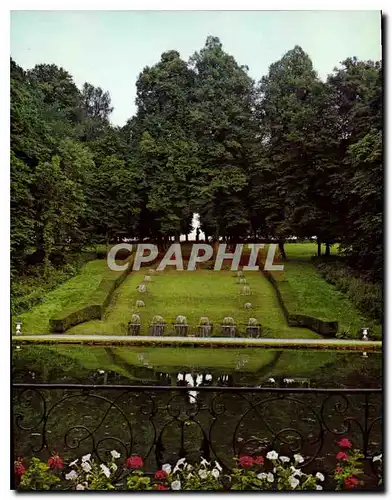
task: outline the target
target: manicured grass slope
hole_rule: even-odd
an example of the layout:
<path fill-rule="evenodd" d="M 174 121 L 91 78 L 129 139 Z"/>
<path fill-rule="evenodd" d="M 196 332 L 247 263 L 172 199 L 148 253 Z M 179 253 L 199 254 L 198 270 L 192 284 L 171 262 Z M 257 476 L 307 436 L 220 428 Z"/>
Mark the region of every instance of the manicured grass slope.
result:
<path fill-rule="evenodd" d="M 197 326 L 201 316 L 207 316 L 217 326 L 227 316 L 232 316 L 238 325 L 244 329 L 250 317 L 254 317 L 265 327 L 272 330 L 267 334 L 276 337 L 294 337 L 317 338 L 317 334 L 307 329 L 288 327 L 278 303 L 273 287 L 260 272 L 245 272 L 245 277 L 251 290 L 251 296 L 245 296 L 238 294 L 244 286 L 237 283 L 235 272 L 227 271 L 219 272 L 200 270 L 194 272 L 167 270 L 154 274 L 152 283 L 147 283 L 148 292 L 141 295 L 135 288 L 141 283 L 146 272 L 140 271 L 131 274 L 115 293 L 112 305 L 108 307 L 104 321 L 90 321 L 71 328 L 68 332 L 78 334 L 126 334 L 128 322 L 133 312 L 137 312 L 141 317 L 141 321 L 144 326 L 143 333 L 147 334 L 147 328 L 154 315 L 162 315 L 168 324 L 174 323 L 178 315 L 185 315 L 190 326 Z M 147 307 L 139 309 L 135 308 L 136 299 L 143 299 Z M 252 310 L 245 310 L 244 305 L 247 301 L 252 304 Z"/>

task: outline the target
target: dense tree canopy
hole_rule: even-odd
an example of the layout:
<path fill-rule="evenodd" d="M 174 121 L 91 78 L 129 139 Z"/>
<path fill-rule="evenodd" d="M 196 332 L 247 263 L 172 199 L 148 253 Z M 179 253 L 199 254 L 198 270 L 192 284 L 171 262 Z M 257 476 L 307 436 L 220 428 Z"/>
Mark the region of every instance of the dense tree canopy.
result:
<path fill-rule="evenodd" d="M 137 80 L 137 112 L 122 128 L 110 125 L 111 101 L 109 93 L 86 82 L 80 90 L 67 71 L 52 64 L 41 64 L 26 72 L 11 60 L 11 249 L 14 272 L 23 272 L 27 255 L 33 254 L 38 262 L 51 266 L 56 252 L 98 241 L 117 241 L 123 237 L 148 238 L 163 245 L 169 238 L 190 232 L 193 213 L 199 213 L 202 230 L 213 240 L 237 241 L 247 238 L 276 239 L 284 256 L 284 242 L 287 237 L 318 237 L 319 247 L 338 242 L 353 264 L 374 279 L 380 279 L 382 272 L 382 71 L 381 63 L 348 58 L 324 81 L 319 79 L 308 55 L 298 45 L 270 66 L 268 74 L 255 83 L 248 75 L 248 69 L 225 52 L 219 38 L 210 36 L 202 49 L 185 62 L 176 50 L 166 51 L 155 65 L 143 69 Z"/>

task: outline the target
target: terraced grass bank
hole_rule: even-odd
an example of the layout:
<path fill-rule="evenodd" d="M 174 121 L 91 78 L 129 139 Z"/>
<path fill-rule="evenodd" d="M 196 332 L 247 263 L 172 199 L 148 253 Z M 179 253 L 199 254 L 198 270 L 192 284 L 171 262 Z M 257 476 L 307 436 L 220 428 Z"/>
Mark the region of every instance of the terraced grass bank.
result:
<path fill-rule="evenodd" d="M 173 324 L 179 315 L 185 316 L 192 334 L 194 334 L 201 317 L 207 317 L 214 326 L 213 335 L 220 335 L 219 324 L 228 316 L 233 318 L 242 335 L 250 318 L 254 318 L 263 327 L 262 336 L 272 338 L 321 338 L 318 334 L 308 328 L 288 326 L 275 289 L 261 272 L 244 272 L 244 278 L 250 289 L 250 295 L 241 294 L 244 284 L 239 283 L 236 273 L 228 270 L 217 272 L 206 269 L 199 269 L 194 272 L 167 270 L 153 274 L 151 282 L 143 281 L 149 270 L 143 267 L 140 271 L 130 273 L 116 289 L 111 289 L 110 296 L 95 319 L 72 326 L 66 330 L 67 334 L 88 335 L 127 335 L 132 314 L 139 314 L 141 322 L 141 335 L 148 335 L 151 322 L 154 316 L 162 316 L 167 324 L 166 335 L 173 334 Z M 307 315 L 326 322 L 338 322 L 340 330 L 349 331 L 350 336 L 358 337 L 359 328 L 370 325 L 367 319 L 355 309 L 345 296 L 323 280 L 309 259 L 317 252 L 316 244 L 286 244 L 288 260 L 284 262 L 284 272 L 273 273 L 285 304 L 291 314 Z M 50 332 L 49 322 L 52 317 L 61 317 L 69 308 L 73 310 L 91 305 L 91 299 L 102 281 L 116 281 L 119 274 L 108 269 L 105 259 L 87 263 L 80 274 L 47 295 L 43 304 L 22 315 L 23 334 L 46 334 Z M 147 292 L 141 294 L 137 287 L 142 283 L 146 284 Z M 145 307 L 136 307 L 136 300 L 143 300 Z M 250 308 L 244 306 L 248 303 Z"/>

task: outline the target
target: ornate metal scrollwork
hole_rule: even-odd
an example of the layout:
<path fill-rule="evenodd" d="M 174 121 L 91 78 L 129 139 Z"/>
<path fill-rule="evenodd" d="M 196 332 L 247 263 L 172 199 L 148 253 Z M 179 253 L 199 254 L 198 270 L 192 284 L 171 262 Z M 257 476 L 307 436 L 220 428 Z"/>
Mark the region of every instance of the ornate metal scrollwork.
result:
<path fill-rule="evenodd" d="M 14 384 L 14 446 L 16 455 L 29 456 L 37 453 L 48 454 L 54 450 L 61 451 L 66 460 L 90 452 L 103 462 L 111 449 L 117 449 L 123 457 L 136 453 L 142 456 L 151 469 L 172 458 L 183 456 L 191 458 L 197 455 L 218 460 L 229 470 L 233 465 L 233 456 L 244 454 L 260 454 L 273 448 L 285 453 L 300 453 L 306 458 L 301 467 L 306 467 L 319 457 L 332 453 L 334 443 L 342 435 L 348 435 L 369 460 L 372 454 L 380 453 L 382 440 L 381 407 L 382 391 L 376 389 L 336 390 L 309 388 L 245 388 L 202 386 L 191 388 L 183 386 L 111 386 L 52 384 Z"/>

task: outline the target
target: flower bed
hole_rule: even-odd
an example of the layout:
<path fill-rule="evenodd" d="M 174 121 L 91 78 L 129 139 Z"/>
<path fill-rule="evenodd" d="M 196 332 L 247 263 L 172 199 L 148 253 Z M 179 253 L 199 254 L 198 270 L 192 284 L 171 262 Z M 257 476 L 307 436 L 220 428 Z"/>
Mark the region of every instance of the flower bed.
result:
<path fill-rule="evenodd" d="M 20 456 L 13 465 L 18 489 L 30 491 L 55 490 L 101 490 L 166 491 L 170 490 L 199 491 L 270 491 L 291 490 L 302 491 L 309 490 L 322 491 L 325 479 L 323 472 L 306 473 L 300 468 L 305 459 L 299 454 L 295 454 L 291 457 L 280 455 L 272 449 L 264 456 L 243 456 L 236 458 L 236 467 L 230 471 L 224 470 L 219 462 L 202 459 L 200 463 L 188 463 L 186 458 L 179 459 L 175 465 L 165 464 L 152 475 L 143 471 L 143 459 L 139 456 L 131 456 L 124 460 L 116 450 L 112 450 L 105 464 L 92 459 L 91 453 L 71 462 L 66 469 L 60 456 L 54 452 L 46 463 L 32 457 L 28 467 Z M 343 438 L 338 443 L 340 449 L 336 455 L 337 465 L 332 479 L 333 485 L 332 490 L 366 489 L 366 483 L 363 479 L 363 456 L 358 450 L 353 450 L 349 439 Z M 382 489 L 382 455 L 373 457 L 373 463 L 378 479 L 378 487 Z"/>

